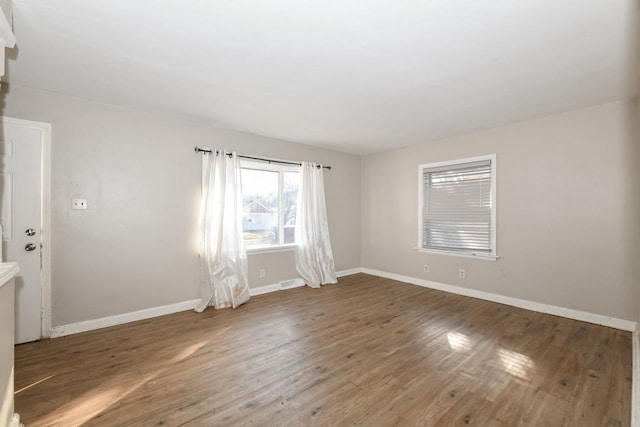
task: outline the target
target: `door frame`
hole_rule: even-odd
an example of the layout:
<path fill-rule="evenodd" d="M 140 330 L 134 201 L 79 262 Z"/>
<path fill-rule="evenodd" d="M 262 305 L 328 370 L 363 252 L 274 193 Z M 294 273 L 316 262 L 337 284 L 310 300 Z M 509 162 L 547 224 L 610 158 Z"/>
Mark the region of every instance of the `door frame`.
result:
<path fill-rule="evenodd" d="M 51 225 L 50 217 L 51 201 L 51 124 L 49 123 L 20 119 L 3 116 L 0 119 L 3 126 L 6 124 L 17 125 L 39 130 L 42 132 L 41 151 L 41 170 L 42 174 L 41 187 L 41 241 L 42 245 L 41 250 L 41 281 L 40 285 L 41 293 L 41 310 L 40 314 L 41 322 L 41 338 L 49 338 L 51 331 Z"/>

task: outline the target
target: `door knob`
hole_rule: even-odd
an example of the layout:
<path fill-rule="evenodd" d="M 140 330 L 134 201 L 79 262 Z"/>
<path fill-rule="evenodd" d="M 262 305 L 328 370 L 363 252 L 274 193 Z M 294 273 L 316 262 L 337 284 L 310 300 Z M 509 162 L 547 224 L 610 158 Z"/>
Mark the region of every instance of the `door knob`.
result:
<path fill-rule="evenodd" d="M 29 236 L 34 236 L 36 234 L 36 230 L 35 230 L 32 228 L 28 228 L 25 232 L 26 235 Z"/>
<path fill-rule="evenodd" d="M 36 248 L 37 247 L 36 244 L 32 243 L 29 243 L 25 245 L 25 251 L 34 251 Z"/>

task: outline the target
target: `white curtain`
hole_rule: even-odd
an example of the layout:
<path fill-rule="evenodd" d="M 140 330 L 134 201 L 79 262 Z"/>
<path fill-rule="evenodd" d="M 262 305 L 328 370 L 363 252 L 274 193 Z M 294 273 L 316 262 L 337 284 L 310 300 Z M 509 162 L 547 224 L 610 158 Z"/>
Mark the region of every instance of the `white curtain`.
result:
<path fill-rule="evenodd" d="M 242 201 L 240 161 L 236 153 L 212 150 L 211 154 L 203 156 L 201 209 L 200 207 L 201 263 L 201 300 L 195 310 L 201 313 L 208 305 L 218 309 L 230 307 L 236 308 L 249 299 L 247 259 L 242 227 Z"/>
<path fill-rule="evenodd" d="M 325 201 L 323 174 L 323 169 L 314 163 L 303 162 L 300 169 L 300 183 L 298 191 L 295 234 L 296 256 L 296 269 L 308 286 L 318 288 L 323 284 L 337 282 L 333 257 L 330 240 Z"/>

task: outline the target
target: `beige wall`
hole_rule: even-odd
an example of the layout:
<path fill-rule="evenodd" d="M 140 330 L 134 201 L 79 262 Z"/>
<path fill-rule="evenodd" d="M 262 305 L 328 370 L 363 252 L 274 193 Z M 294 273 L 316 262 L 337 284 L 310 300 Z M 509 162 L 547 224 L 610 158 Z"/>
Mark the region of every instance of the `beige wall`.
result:
<path fill-rule="evenodd" d="M 636 132 L 636 102 L 618 102 L 360 158 L 354 156 L 222 129 L 168 115 L 149 114 L 14 86 L 5 97 L 5 116 L 53 123 L 52 158 L 52 256 L 53 326 L 93 319 L 197 298 L 198 264 L 195 236 L 201 160 L 191 151 L 194 145 L 226 148 L 249 154 L 296 160 L 311 160 L 333 165 L 335 169 L 325 173 L 328 210 L 337 270 L 361 266 L 630 320 L 638 319 L 640 273 L 638 266 L 640 241 L 639 172 L 640 146 Z M 417 252 L 417 165 L 491 153 L 498 154 L 498 262 L 493 262 Z M 292 252 L 250 255 L 250 282 L 253 287 L 296 277 Z M 88 197 L 89 211 L 70 211 L 71 197 Z M 467 279 L 457 279 L 457 269 L 466 268 Z M 265 267 L 268 277 L 259 280 L 257 271 Z M 423 264 L 428 263 L 432 272 L 423 274 Z"/>
<path fill-rule="evenodd" d="M 362 162 L 362 265 L 366 267 L 458 286 L 630 320 L 638 319 L 640 226 L 638 147 L 636 133 L 636 101 L 617 102 L 415 146 L 365 157 Z M 419 164 L 464 158 L 492 153 L 497 154 L 497 232 L 499 260 L 495 262 L 444 255 L 417 253 L 417 172 Z M 466 279 L 458 279 L 458 268 L 466 269 Z M 423 273 L 423 264 L 430 264 L 431 273 Z"/>
<path fill-rule="evenodd" d="M 200 182 L 200 157 L 193 152 L 194 145 L 235 150 L 247 154 L 285 159 L 317 161 L 334 167 L 325 173 L 327 206 L 337 271 L 360 266 L 360 159 L 354 156 L 227 130 L 166 115 L 154 115 L 14 86 L 9 88 L 5 98 L 4 116 L 52 123 L 52 324 L 56 326 L 194 299 L 198 297 L 199 264 L 196 235 Z M 249 256 L 250 282 L 253 287 L 296 277 L 293 252 Z M 70 210 L 70 200 L 76 197 L 88 198 L 88 211 Z M 259 268 L 267 269 L 266 279 L 258 279 Z"/>

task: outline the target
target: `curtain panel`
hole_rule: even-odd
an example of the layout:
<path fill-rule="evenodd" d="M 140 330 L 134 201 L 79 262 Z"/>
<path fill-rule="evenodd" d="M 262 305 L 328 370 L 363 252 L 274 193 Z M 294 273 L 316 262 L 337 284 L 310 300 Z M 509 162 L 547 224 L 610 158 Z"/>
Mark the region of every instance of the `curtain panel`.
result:
<path fill-rule="evenodd" d="M 331 245 L 326 210 L 323 174 L 323 169 L 314 163 L 303 162 L 300 168 L 300 181 L 297 204 L 295 235 L 295 243 L 296 247 L 295 254 L 297 271 L 305 281 L 308 286 L 318 288 L 321 284 L 337 283 L 334 261 Z"/>
<path fill-rule="evenodd" d="M 240 161 L 236 153 L 229 153 L 213 149 L 211 154 L 203 155 L 202 174 L 202 189 L 200 213 L 201 261 L 201 300 L 195 310 L 201 312 L 211 305 L 216 309 L 231 307 L 235 308 L 249 300 L 247 257 L 243 236 L 242 223 L 242 198 Z"/>

